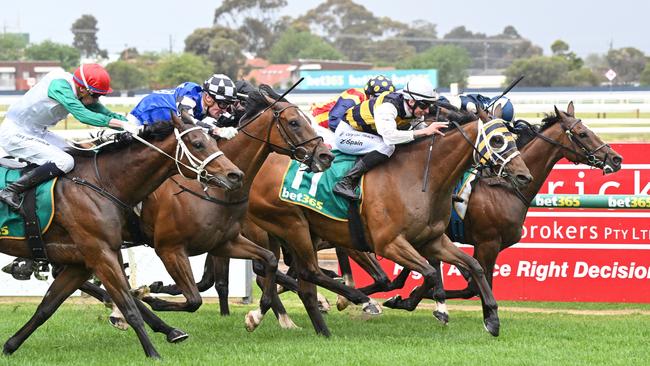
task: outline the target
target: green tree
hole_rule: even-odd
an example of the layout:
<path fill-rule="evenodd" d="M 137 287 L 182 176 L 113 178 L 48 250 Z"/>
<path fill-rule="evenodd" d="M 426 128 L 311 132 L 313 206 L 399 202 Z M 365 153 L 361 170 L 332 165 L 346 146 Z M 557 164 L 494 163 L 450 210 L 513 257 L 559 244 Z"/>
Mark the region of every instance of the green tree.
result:
<path fill-rule="evenodd" d="M 71 30 L 74 36 L 73 41 L 73 47 L 78 49 L 83 57 L 94 57 L 98 56 L 106 58 L 107 54 L 106 50 L 101 50 L 98 45 L 97 40 L 97 34 L 99 30 L 97 27 L 97 20 L 93 15 L 84 14 L 72 24 Z"/>
<path fill-rule="evenodd" d="M 21 34 L 5 33 L 0 35 L 0 60 L 7 61 L 13 61 L 22 59 L 24 50 L 28 43 L 28 38 Z"/>
<path fill-rule="evenodd" d="M 201 56 L 189 53 L 171 54 L 161 59 L 156 69 L 155 81 L 156 80 L 155 86 L 159 88 L 171 88 L 176 86 L 183 82 L 190 81 L 201 84 L 206 79 L 213 73 L 214 67 L 211 63 Z"/>
<path fill-rule="evenodd" d="M 289 29 L 282 35 L 278 41 L 274 44 L 269 53 L 269 60 L 274 63 L 288 63 L 297 58 L 309 58 L 339 60 L 343 57 L 337 50 L 321 38 L 308 32 Z"/>
<path fill-rule="evenodd" d="M 551 49 L 554 56 L 566 59 L 569 62 L 571 71 L 577 71 L 581 69 L 584 65 L 584 61 L 580 58 L 573 52 L 570 51 L 569 45 L 565 42 L 561 40 L 557 40 L 551 45 Z"/>
<path fill-rule="evenodd" d="M 38 44 L 32 44 L 25 49 L 25 57 L 29 60 L 52 60 L 59 61 L 64 69 L 71 70 L 79 66 L 80 60 L 80 53 L 78 49 L 67 45 L 56 43 L 49 40 L 46 40 Z"/>
<path fill-rule="evenodd" d="M 515 60 L 505 71 L 507 82 L 510 82 L 521 75 L 526 75 L 519 85 L 524 86 L 551 86 L 557 83 L 559 79 L 565 76 L 569 71 L 569 62 L 565 59 L 561 57 L 554 57 L 536 56 L 531 58 Z"/>
<path fill-rule="evenodd" d="M 640 83 L 643 86 L 650 86 L 650 62 L 647 62 L 645 67 L 642 73 L 641 72 Z"/>
<path fill-rule="evenodd" d="M 471 59 L 466 49 L 452 45 L 442 45 L 440 46 L 435 46 L 424 52 L 416 55 L 406 60 L 402 65 L 398 65 L 399 68 L 432 69 L 437 69 L 438 73 L 439 85 L 446 86 L 457 81 L 461 85 L 465 83 L 467 76 L 467 70 L 471 65 Z"/>
<path fill-rule="evenodd" d="M 120 60 L 107 64 L 106 68 L 111 76 L 111 84 L 114 90 L 130 90 L 147 86 L 148 82 L 146 75 L 136 64 L 125 61 Z"/>
<path fill-rule="evenodd" d="M 565 42 L 561 40 L 555 40 L 551 46 L 551 48 L 553 55 L 560 56 L 566 54 L 569 50 L 569 45 Z"/>
<path fill-rule="evenodd" d="M 616 80 L 615 78 L 613 83 L 622 84 L 629 84 L 639 81 L 642 73 L 646 65 L 646 59 L 644 53 L 637 49 L 632 47 L 626 47 L 628 48 L 612 49 L 607 53 L 606 58 L 610 68 L 614 70 L 617 74 Z"/>
<path fill-rule="evenodd" d="M 189 52 L 203 57 L 210 61 L 216 69 L 214 71 L 227 74 L 232 78 L 236 78 L 245 73 L 244 66 L 247 59 L 242 52 L 240 45 L 244 43 L 244 37 L 237 31 L 229 28 L 218 26 L 208 28 L 198 28 L 185 39 L 185 52 Z"/>

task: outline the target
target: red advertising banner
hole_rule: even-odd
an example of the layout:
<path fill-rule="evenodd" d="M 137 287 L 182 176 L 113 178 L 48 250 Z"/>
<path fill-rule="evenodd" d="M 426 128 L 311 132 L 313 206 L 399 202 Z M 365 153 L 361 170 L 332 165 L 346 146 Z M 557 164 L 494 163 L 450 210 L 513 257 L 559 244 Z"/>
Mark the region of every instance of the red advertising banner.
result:
<path fill-rule="evenodd" d="M 594 302 L 650 302 L 650 210 L 600 209 L 564 209 L 531 208 L 525 220 L 521 242 L 499 254 L 494 273 L 494 292 L 497 300 L 585 301 Z M 612 144 L 613 148 L 624 157 L 623 168 L 617 173 L 604 176 L 601 171 L 562 160 L 554 168 L 539 193 L 554 194 L 648 195 L 650 190 L 650 144 Z M 443 264 L 442 271 L 446 289 L 463 289 L 467 284 L 455 267 Z M 399 294 L 407 297 L 413 287 L 421 284 L 421 275 L 412 272 L 404 289 L 377 295 L 382 298 Z M 370 284 L 372 279 L 353 262 L 353 274 L 358 288 Z M 401 271 L 401 267 L 384 258 L 379 261 L 388 275 L 393 278 Z M 469 246 L 462 245 L 464 250 L 471 255 L 473 248 Z"/>

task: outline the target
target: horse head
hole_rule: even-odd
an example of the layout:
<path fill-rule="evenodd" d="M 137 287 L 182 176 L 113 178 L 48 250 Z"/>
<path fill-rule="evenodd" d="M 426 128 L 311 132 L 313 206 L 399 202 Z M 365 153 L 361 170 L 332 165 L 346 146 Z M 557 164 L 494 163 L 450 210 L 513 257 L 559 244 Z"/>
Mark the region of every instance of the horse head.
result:
<path fill-rule="evenodd" d="M 322 137 L 318 136 L 312 126 L 308 117 L 295 105 L 278 96 L 270 87 L 263 86 L 258 93 L 249 93 L 249 102 L 246 108 L 254 108 L 256 101 L 265 103 L 266 107 L 249 118 L 248 114 L 243 117 L 239 127 L 240 131 L 250 137 L 267 143 L 273 152 L 289 156 L 306 165 L 310 171 L 321 172 L 328 168 L 335 157 L 323 142 Z M 271 122 L 264 138 L 254 135 L 245 128 L 262 118 L 270 118 Z"/>
<path fill-rule="evenodd" d="M 208 136 L 202 127 L 196 126 L 186 112 L 182 112 L 182 118 L 177 117 L 175 113 L 171 113 L 171 117 L 177 142 L 175 159 L 179 173 L 186 178 L 196 179 L 205 185 L 219 187 L 231 190 L 241 188 L 244 173 L 228 159 L 219 148 L 216 141 Z"/>
<path fill-rule="evenodd" d="M 501 177 L 508 178 L 516 187 L 523 187 L 529 184 L 533 179 L 520 154 L 517 148 L 515 139 L 503 120 L 499 118 L 491 119 L 487 112 L 478 107 L 478 132 L 475 144 L 474 162 L 481 167 L 489 167 L 493 174 Z M 499 112 L 498 107 L 496 112 Z"/>
<path fill-rule="evenodd" d="M 558 142 L 563 148 L 564 157 L 575 163 L 582 163 L 594 167 L 602 169 L 604 174 L 608 174 L 620 170 L 623 158 L 607 144 L 602 141 L 599 136 L 582 123 L 581 119 L 575 118 L 573 102 L 570 102 L 565 113 L 554 106 L 556 115 L 544 120 L 550 124 L 555 123 L 559 124 L 564 132 L 563 136 Z"/>

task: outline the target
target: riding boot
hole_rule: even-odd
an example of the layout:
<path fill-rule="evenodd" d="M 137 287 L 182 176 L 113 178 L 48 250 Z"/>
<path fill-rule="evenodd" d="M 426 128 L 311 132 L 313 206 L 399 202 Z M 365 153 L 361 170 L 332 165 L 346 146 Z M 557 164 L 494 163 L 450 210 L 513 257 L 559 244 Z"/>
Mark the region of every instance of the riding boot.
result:
<path fill-rule="evenodd" d="M 338 195 L 346 198 L 350 200 L 358 200 L 361 198 L 356 194 L 356 189 L 363 174 L 367 172 L 379 164 L 389 159 L 389 156 L 383 154 L 377 151 L 372 151 L 358 160 L 355 164 L 337 184 L 333 187 L 333 192 Z"/>
<path fill-rule="evenodd" d="M 37 185 L 64 174 L 55 164 L 50 162 L 40 166 L 26 173 L 16 181 L 10 184 L 0 191 L 0 201 L 4 202 L 12 209 L 16 211 L 20 209 L 21 201 L 20 194 Z"/>

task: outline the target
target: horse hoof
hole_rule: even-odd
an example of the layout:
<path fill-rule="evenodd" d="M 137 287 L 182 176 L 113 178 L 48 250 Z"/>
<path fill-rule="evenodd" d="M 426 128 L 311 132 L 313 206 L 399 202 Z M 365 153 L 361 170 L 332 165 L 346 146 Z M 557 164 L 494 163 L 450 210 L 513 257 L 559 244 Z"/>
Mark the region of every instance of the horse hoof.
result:
<path fill-rule="evenodd" d="M 109 323 L 115 328 L 124 331 L 128 330 L 129 326 L 127 322 L 122 318 L 111 316 L 109 316 Z"/>
<path fill-rule="evenodd" d="M 338 311 L 342 311 L 346 309 L 350 304 L 350 301 L 346 298 L 340 295 L 338 295 L 337 298 L 337 303 L 336 301 L 337 309 Z"/>
<path fill-rule="evenodd" d="M 245 317 L 245 326 L 247 330 L 247 331 L 252 332 L 258 327 L 262 320 L 263 316 L 259 310 L 254 310 L 248 312 Z"/>
<path fill-rule="evenodd" d="M 494 320 L 486 319 L 484 322 L 484 326 L 485 330 L 493 336 L 498 338 L 500 325 L 498 320 Z"/>
<path fill-rule="evenodd" d="M 449 315 L 448 313 L 444 313 L 436 310 L 434 312 L 433 310 L 433 315 L 438 321 L 444 325 L 447 325 L 449 321 Z"/>
<path fill-rule="evenodd" d="M 278 318 L 279 323 L 282 329 L 299 329 L 299 328 L 292 320 L 287 314 L 280 314 Z"/>
<path fill-rule="evenodd" d="M 130 291 L 132 295 L 133 296 L 141 300 L 145 297 L 146 297 L 152 292 L 149 286 L 144 285 L 135 289 L 131 289 Z"/>
<path fill-rule="evenodd" d="M 382 310 L 381 306 L 374 300 L 372 299 L 368 302 L 363 304 L 362 307 L 363 312 L 370 315 L 374 315 L 374 316 L 382 314 Z"/>
<path fill-rule="evenodd" d="M 399 304 L 402 300 L 401 296 L 399 295 L 397 295 L 390 298 L 383 303 L 383 306 L 394 309 L 398 308 L 398 302 Z"/>
<path fill-rule="evenodd" d="M 160 291 L 163 286 L 163 285 L 162 281 L 157 281 L 155 282 L 154 282 L 148 286 L 151 293 L 160 293 Z"/>
<path fill-rule="evenodd" d="M 3 354 L 8 356 L 13 354 L 15 352 L 16 348 L 10 344 L 10 341 L 7 341 L 4 346 L 3 349 Z"/>
<path fill-rule="evenodd" d="M 167 335 L 167 341 L 170 343 L 179 343 L 185 340 L 189 337 L 189 335 L 183 331 L 179 329 L 174 329 L 168 334 Z"/>
<path fill-rule="evenodd" d="M 325 297 L 319 293 L 317 293 L 318 307 L 320 312 L 325 314 L 329 312 L 331 310 L 331 306 L 329 302 L 326 297 Z"/>

